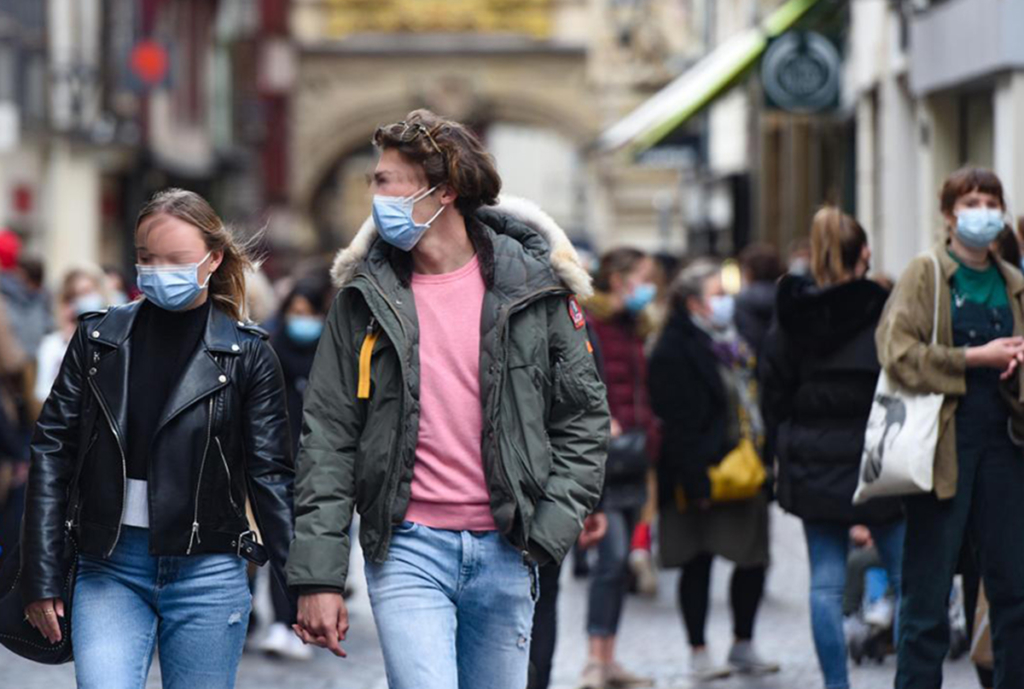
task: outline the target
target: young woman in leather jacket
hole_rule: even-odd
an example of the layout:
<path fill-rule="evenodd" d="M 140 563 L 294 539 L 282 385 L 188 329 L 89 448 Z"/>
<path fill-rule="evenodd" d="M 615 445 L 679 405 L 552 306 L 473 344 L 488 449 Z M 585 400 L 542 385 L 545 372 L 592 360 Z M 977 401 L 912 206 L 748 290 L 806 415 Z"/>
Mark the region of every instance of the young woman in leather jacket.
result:
<path fill-rule="evenodd" d="M 63 616 L 60 558 L 67 532 L 74 536 L 80 555 L 73 600 L 72 639 L 79 688 L 132 689 L 143 687 L 158 643 L 164 687 L 232 687 L 244 642 L 251 602 L 246 573 L 246 562 L 271 563 L 280 575 L 292 535 L 292 450 L 281 368 L 264 332 L 244 321 L 245 275 L 251 261 L 206 201 L 194 193 L 172 189 L 158 193 L 141 211 L 136 224 L 137 270 L 143 301 L 83 315 L 33 436 L 22 552 L 27 618 L 52 644 L 62 641 L 57 616 Z M 77 490 L 69 490 L 79 460 L 81 464 Z"/>

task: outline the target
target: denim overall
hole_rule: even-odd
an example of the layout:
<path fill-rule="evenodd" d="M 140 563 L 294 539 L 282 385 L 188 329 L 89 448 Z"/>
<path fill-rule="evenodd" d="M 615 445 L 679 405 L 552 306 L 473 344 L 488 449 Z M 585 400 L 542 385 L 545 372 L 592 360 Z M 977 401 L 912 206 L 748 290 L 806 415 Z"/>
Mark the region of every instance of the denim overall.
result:
<path fill-rule="evenodd" d="M 1009 408 L 1000 395 L 1000 371 L 989 368 L 969 368 L 966 374 L 967 393 L 959 399 L 955 419 L 958 466 L 958 490 L 953 500 L 939 501 L 933 494 L 908 498 L 905 502 L 907 514 L 897 689 L 935 689 L 941 686 L 942 664 L 949 646 L 948 605 L 951 584 L 965 538 L 978 561 L 992 605 L 991 622 L 995 636 L 996 688 L 1024 687 L 1024 569 L 1024 549 L 1018 542 L 1024 535 L 1024 452 L 1011 441 L 1008 431 Z M 958 347 L 982 346 L 992 340 L 1013 335 L 1013 317 L 1009 306 L 994 308 L 965 300 L 953 291 L 953 344 Z"/>

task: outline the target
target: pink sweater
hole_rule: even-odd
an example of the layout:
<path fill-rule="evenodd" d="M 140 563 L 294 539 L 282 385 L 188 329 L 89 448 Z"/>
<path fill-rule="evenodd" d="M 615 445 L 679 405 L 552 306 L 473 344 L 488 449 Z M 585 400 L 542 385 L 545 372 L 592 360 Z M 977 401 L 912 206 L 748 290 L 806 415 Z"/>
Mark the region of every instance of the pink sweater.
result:
<path fill-rule="evenodd" d="M 420 395 L 420 420 L 410 504 L 406 516 L 407 520 L 433 528 L 449 530 L 487 531 L 496 529 L 489 505 L 489 494 L 484 475 L 481 450 L 482 422 L 479 375 L 480 325 L 485 286 L 476 257 L 465 266 L 452 273 L 441 275 L 413 275 L 412 286 L 419 323 Z"/>

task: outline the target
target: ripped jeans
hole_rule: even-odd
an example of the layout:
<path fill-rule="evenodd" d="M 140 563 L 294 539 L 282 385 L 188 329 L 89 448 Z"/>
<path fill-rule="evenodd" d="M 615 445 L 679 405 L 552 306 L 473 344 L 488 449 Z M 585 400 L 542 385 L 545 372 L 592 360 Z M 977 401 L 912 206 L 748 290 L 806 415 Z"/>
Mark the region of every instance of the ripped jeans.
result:
<path fill-rule="evenodd" d="M 78 689 L 144 689 L 157 644 L 164 689 L 232 689 L 245 640 L 251 606 L 245 561 L 233 555 L 153 556 L 148 553 L 148 530 L 124 526 L 117 547 L 109 559 L 81 555 L 75 589 L 72 636 Z"/>
<path fill-rule="evenodd" d="M 527 683 L 531 629 L 535 602 L 539 595 L 537 569 L 498 532 L 441 531 L 407 521 L 394 528 L 390 549 L 385 563 L 366 563 L 368 591 L 384 657 L 389 689 L 523 689 Z"/>

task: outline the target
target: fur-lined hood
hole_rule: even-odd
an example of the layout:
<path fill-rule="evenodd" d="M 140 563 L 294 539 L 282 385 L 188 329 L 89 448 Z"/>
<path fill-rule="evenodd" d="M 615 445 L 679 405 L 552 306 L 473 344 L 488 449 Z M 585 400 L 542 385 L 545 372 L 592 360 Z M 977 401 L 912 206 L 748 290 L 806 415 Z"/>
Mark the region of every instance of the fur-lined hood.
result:
<path fill-rule="evenodd" d="M 583 267 L 576 251 L 565 232 L 550 216 L 531 201 L 517 197 L 501 196 L 496 206 L 482 207 L 478 213 L 478 218 L 491 229 L 498 233 L 522 242 L 523 237 L 528 234 L 538 235 L 548 246 L 546 259 L 556 277 L 579 297 L 585 299 L 593 294 L 591 277 Z M 371 216 L 364 223 L 348 247 L 339 251 L 332 266 L 331 275 L 335 285 L 340 288 L 348 284 L 369 256 L 377 238 L 377 229 Z M 497 223 L 489 221 L 496 218 L 502 221 Z"/>

